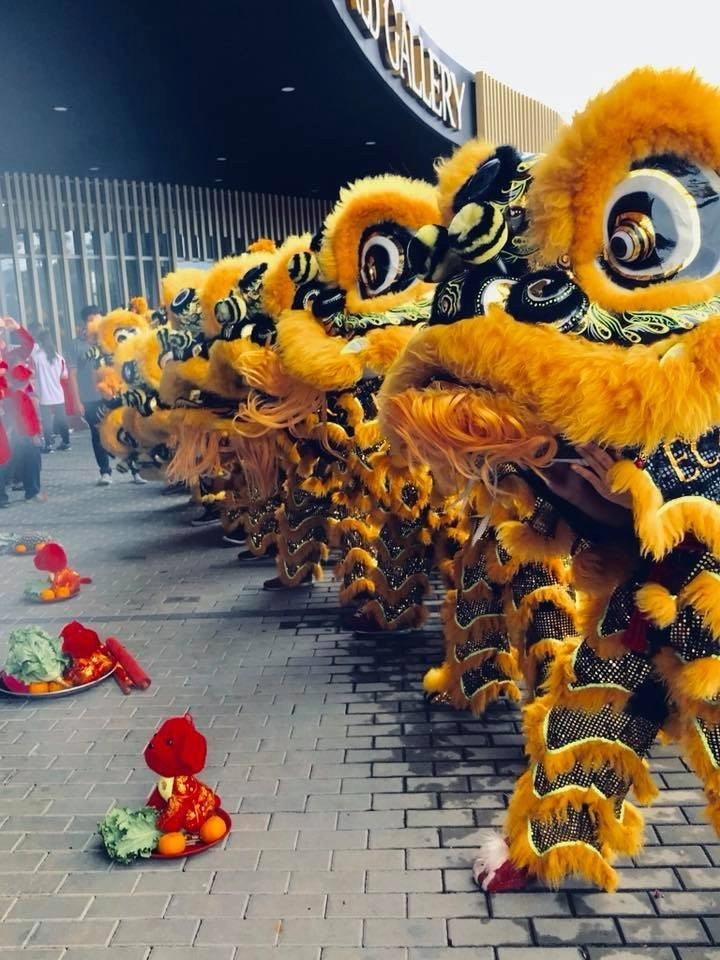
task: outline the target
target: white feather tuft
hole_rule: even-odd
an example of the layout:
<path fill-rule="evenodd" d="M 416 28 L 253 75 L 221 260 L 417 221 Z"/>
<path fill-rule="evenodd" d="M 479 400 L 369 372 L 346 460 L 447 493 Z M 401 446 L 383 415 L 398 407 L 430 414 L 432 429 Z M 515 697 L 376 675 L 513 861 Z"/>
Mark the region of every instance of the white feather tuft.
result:
<path fill-rule="evenodd" d="M 487 890 L 497 870 L 510 859 L 510 851 L 502 835 L 496 832 L 488 832 L 483 837 L 477 858 L 474 862 L 472 870 L 474 880 L 483 890 Z"/>

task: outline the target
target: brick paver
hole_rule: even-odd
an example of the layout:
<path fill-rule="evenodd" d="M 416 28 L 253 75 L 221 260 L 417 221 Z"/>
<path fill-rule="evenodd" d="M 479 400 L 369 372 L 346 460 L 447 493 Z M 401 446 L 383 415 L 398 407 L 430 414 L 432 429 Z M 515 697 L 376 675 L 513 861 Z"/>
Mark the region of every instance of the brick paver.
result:
<path fill-rule="evenodd" d="M 126 643 L 154 680 L 149 690 L 124 697 L 112 679 L 81 695 L 35 702 L 0 697 L 0 960 L 395 960 L 720 960 L 720 840 L 704 820 L 702 791 L 672 744 L 655 748 L 651 766 L 661 792 L 646 821 L 647 846 L 636 858 L 620 862 L 620 891 L 610 896 L 574 880 L 555 893 L 535 886 L 523 892 L 486 896 L 474 889 L 469 869 L 481 830 L 502 822 L 509 792 L 523 763 L 518 709 L 499 703 L 481 720 L 425 704 L 420 682 L 424 668 L 442 659 L 436 597 L 423 631 L 377 638 L 350 635 L 338 625 L 335 587 L 328 566 L 325 582 L 311 590 L 266 594 L 259 588 L 273 568 L 266 560 L 240 565 L 216 528 L 190 528 L 187 499 L 161 497 L 159 483 L 137 488 L 118 475 L 110 488 L 97 488 L 87 434 L 77 433 L 70 452 L 43 458 L 47 504 L 26 504 L 13 493 L 14 506 L 0 514 L 3 530 L 49 532 L 64 544 L 72 565 L 95 580 L 70 603 L 41 608 L 22 600 L 23 585 L 38 576 L 29 557 L 0 556 L 0 661 L 11 628 L 34 623 L 51 630 L 74 618 Z M 110 863 L 98 845 L 95 821 L 116 804 L 139 805 L 146 799 L 154 779 L 142 760 L 142 748 L 161 719 L 189 709 L 209 740 L 208 764 L 202 775 L 221 795 L 235 825 L 224 844 L 200 856 L 170 861 L 143 860 L 124 868 Z"/>

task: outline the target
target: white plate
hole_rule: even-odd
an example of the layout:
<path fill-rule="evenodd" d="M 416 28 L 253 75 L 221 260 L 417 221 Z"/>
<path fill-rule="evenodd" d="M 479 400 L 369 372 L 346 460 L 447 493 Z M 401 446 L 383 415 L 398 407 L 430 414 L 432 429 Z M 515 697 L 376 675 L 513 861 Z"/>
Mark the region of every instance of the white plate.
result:
<path fill-rule="evenodd" d="M 99 678 L 84 684 L 44 693 L 34 693 L 18 691 L 12 691 L 6 688 L 0 676 L 0 695 L 30 699 L 45 699 L 69 696 L 89 689 L 104 681 L 113 674 L 116 668 L 115 663 L 111 668 Z"/>

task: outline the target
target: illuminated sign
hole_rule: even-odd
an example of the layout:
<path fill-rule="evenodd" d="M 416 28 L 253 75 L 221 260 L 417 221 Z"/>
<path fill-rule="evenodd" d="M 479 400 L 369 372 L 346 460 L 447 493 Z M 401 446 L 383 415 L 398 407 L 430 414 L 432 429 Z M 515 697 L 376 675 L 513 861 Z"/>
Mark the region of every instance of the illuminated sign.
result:
<path fill-rule="evenodd" d="M 471 75 L 436 49 L 422 32 L 414 30 L 402 6 L 402 0 L 345 0 L 347 10 L 365 38 L 376 43 L 385 69 L 400 81 L 404 89 L 452 131 L 471 136 L 473 131 L 463 129 L 468 125 L 468 117 L 472 115 Z"/>

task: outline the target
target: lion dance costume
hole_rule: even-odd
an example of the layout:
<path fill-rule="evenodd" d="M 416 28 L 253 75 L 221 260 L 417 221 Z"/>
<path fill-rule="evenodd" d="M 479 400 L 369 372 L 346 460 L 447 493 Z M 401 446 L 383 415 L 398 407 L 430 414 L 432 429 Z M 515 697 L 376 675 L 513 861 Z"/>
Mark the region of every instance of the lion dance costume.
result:
<path fill-rule="evenodd" d="M 539 696 L 525 708 L 524 725 L 530 765 L 517 784 L 509 805 L 500 864 L 483 859 L 476 872 L 485 889 L 494 889 L 505 871 L 534 875 L 552 885 L 575 872 L 610 890 L 617 884 L 612 856 L 636 854 L 642 843 L 642 818 L 627 796 L 648 804 L 656 793 L 646 759 L 660 729 L 679 740 L 687 759 L 704 783 L 710 820 L 720 831 L 720 374 L 716 361 L 720 335 L 720 92 L 690 73 L 645 69 L 636 71 L 590 103 L 557 138 L 534 168 L 528 195 L 528 235 L 535 252 L 533 270 L 513 280 L 506 297 L 456 324 L 431 326 L 417 335 L 386 389 L 387 428 L 392 434 L 402 396 L 444 383 L 465 387 L 447 418 L 457 429 L 444 437 L 445 458 L 430 436 L 424 442 L 454 481 L 457 461 L 481 484 L 508 462 L 531 487 L 556 454 L 559 442 L 599 444 L 618 458 L 607 474 L 612 492 L 628 495 L 627 532 L 590 525 L 561 498 L 551 498 L 572 531 L 572 578 L 579 595 L 580 642 L 556 653 Z"/>
<path fill-rule="evenodd" d="M 322 405 L 306 427 L 308 438 L 315 437 L 315 456 L 324 469 L 302 483 L 318 495 L 329 495 L 338 513 L 340 560 L 336 572 L 341 581 L 340 602 L 345 606 L 356 605 L 359 613 L 350 624 L 353 628 L 380 631 L 419 626 L 425 618 L 423 602 L 429 590 L 429 574 L 433 556 L 433 533 L 440 525 L 439 515 L 431 510 L 432 479 L 423 464 L 411 470 L 395 459 L 377 421 L 376 396 L 384 376 L 410 339 L 417 325 L 429 319 L 433 286 L 417 277 L 407 253 L 416 230 L 439 216 L 434 190 L 428 183 L 391 175 L 360 179 L 344 189 L 315 241 L 316 266 L 310 261 L 307 268 L 317 276 L 323 287 L 304 309 L 285 310 L 278 319 L 278 345 L 284 365 L 291 374 L 322 394 Z"/>

